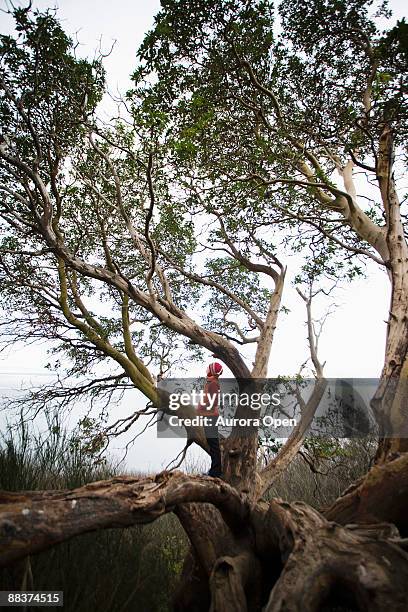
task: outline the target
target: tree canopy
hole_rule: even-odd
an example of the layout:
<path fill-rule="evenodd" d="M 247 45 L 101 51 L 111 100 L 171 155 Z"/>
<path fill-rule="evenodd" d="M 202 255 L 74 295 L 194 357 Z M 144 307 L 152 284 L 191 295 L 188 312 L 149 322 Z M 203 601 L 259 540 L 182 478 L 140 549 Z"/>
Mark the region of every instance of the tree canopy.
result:
<path fill-rule="evenodd" d="M 147 398 L 147 406 L 101 432 L 96 445 L 146 416 L 168 411 L 168 396 L 156 382 L 174 364 L 202 357 L 205 349 L 225 363 L 237 379 L 255 382 L 267 374 L 290 254 L 303 258 L 294 281 L 305 304 L 310 358 L 316 383 L 308 402 L 300 401 L 301 422 L 270 462 L 259 469 L 257 429 L 244 436 L 235 428 L 223 444 L 224 482 L 169 473 L 146 479 L 130 477 L 89 486 L 75 491 L 0 495 L 0 519 L 4 517 L 4 550 L 0 557 L 4 564 L 90 529 L 150 521 L 168 511 L 175 511 L 192 541 L 193 551 L 183 571 L 187 585 L 200 583 L 204 598 L 192 594 L 183 609 L 203 609 L 211 596 L 213 609 L 317 610 L 333 590 L 347 583 L 353 591 L 347 604 L 379 610 L 396 601 L 395 609 L 406 609 L 402 585 L 407 575 L 405 530 L 407 429 L 406 418 L 408 355 L 408 253 L 405 205 L 398 176 L 406 158 L 407 25 L 403 19 L 382 30 L 388 4 L 359 0 L 283 0 L 277 6 L 270 0 L 162 0 L 162 8 L 139 50 L 131 90 L 123 94 L 121 114 L 106 124 L 97 112 L 105 91 L 104 59 L 83 60 L 53 11 L 13 10 L 17 35 L 0 37 L 0 112 L 2 119 L 0 150 L 0 277 L 3 345 L 46 340 L 64 375 L 59 382 L 32 393 L 24 401 L 34 408 L 70 405 L 81 398 L 104 402 L 107 410 L 126 388 L 137 388 Z M 319 334 L 312 317 L 312 299 L 337 281 L 356 277 L 368 259 L 386 271 L 392 288 L 383 372 L 372 404 L 380 430 L 377 464 L 359 483 L 322 513 L 302 505 L 258 501 L 301 448 L 326 384 L 318 350 Z M 202 426 L 187 426 L 187 439 L 209 450 Z M 344 575 L 343 557 L 352 550 L 354 555 L 349 577 Z M 194 416 L 194 406 L 184 406 L 179 416 Z M 359 570 L 367 562 L 369 578 Z M 32 511 L 43 517 L 32 523 Z M 270 562 L 278 565 L 270 578 Z"/>

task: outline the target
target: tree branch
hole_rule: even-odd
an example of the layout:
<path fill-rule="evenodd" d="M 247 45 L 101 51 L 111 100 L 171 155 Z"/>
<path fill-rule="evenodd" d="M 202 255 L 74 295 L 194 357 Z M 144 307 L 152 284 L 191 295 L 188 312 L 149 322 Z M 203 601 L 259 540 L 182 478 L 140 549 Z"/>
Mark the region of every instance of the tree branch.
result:
<path fill-rule="evenodd" d="M 117 477 L 110 480 L 88 484 L 78 489 L 61 491 L 21 492 L 17 493 L 0 492 L 0 566 L 3 567 L 30 554 L 39 552 L 82 533 L 114 527 L 123 527 L 151 522 L 166 513 L 173 511 L 178 505 L 194 502 L 214 504 L 221 512 L 225 521 L 233 530 L 237 530 L 245 524 L 249 511 L 248 502 L 232 487 L 220 480 L 201 476 L 188 476 L 179 472 L 164 472 L 154 477 L 138 478 L 129 476 Z"/>

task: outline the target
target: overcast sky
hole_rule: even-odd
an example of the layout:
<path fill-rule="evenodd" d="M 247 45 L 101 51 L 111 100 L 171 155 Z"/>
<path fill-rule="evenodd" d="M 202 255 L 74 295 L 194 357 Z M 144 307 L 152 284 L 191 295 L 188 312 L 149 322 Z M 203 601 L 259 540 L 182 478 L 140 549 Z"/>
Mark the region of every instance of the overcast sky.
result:
<path fill-rule="evenodd" d="M 331 377 L 377 377 L 380 373 L 383 360 L 387 313 L 389 300 L 389 285 L 385 274 L 371 261 L 368 265 L 368 277 L 344 286 L 336 295 L 336 310 L 327 321 L 320 344 L 321 359 L 326 362 L 325 374 Z M 127 90 L 131 84 L 129 77 L 136 64 L 136 52 L 145 32 L 153 25 L 153 17 L 159 7 L 159 0 L 121 0 L 114 3 L 107 0 L 62 0 L 56 3 L 44 1 L 34 2 L 34 7 L 43 8 L 58 6 L 58 16 L 67 32 L 76 36 L 81 46 L 81 55 L 92 56 L 98 47 L 107 52 L 116 40 L 111 55 L 105 59 L 109 89 L 113 92 Z M 284 291 L 283 304 L 290 309 L 290 314 L 280 316 L 272 354 L 270 375 L 283 374 L 294 374 L 306 357 L 306 335 L 304 306 L 289 281 Z M 47 360 L 45 345 L 34 347 L 21 347 L 3 354 L 0 364 L 0 395 L 45 381 L 50 374 L 43 368 Z M 165 466 L 181 443 L 156 441 L 154 431 L 149 431 L 130 452 L 126 464 L 133 469 L 157 470 Z M 119 409 L 119 413 L 128 414 L 139 401 L 136 394 L 131 394 Z M 401 0 L 391 0 L 390 5 L 396 17 L 404 17 L 406 2 Z M 0 12 L 1 32 L 11 32 L 11 20 Z M 199 374 L 204 366 L 199 364 L 191 370 L 191 375 Z M 294 263 L 289 262 L 289 278 L 295 270 Z M 110 112 L 109 102 L 105 101 L 105 112 Z M 0 6 L 6 7 L 6 3 L 2 0 Z"/>

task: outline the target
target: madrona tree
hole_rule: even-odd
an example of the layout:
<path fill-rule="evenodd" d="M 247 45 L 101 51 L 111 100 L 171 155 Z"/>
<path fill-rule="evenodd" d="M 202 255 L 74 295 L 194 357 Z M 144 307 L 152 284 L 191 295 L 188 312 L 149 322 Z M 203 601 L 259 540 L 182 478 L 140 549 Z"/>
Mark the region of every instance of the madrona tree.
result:
<path fill-rule="evenodd" d="M 369 258 L 387 272 L 391 285 L 391 299 L 387 329 L 385 359 L 379 388 L 372 402 L 381 430 L 388 437 L 380 443 L 378 460 L 406 448 L 407 354 L 408 260 L 401 176 L 406 158 L 407 106 L 406 90 L 407 56 L 407 24 L 402 20 L 381 31 L 390 15 L 387 4 L 363 1 L 281 2 L 275 10 L 272 1 L 249 2 L 164 2 L 154 30 L 147 36 L 141 50 L 143 65 L 135 74 L 136 82 L 153 82 L 148 99 L 163 114 L 171 109 L 176 153 L 195 162 L 194 176 L 213 181 L 215 194 L 221 185 L 240 192 L 246 215 L 260 215 L 260 224 L 265 228 L 268 214 L 271 222 L 285 221 L 288 233 L 295 226 L 295 248 L 307 244 L 327 272 L 333 262 L 333 253 L 340 254 L 340 259 Z M 248 194 L 258 194 L 255 208 Z M 279 19 L 274 28 L 274 12 Z M 343 273 L 337 262 L 337 274 Z"/>
<path fill-rule="evenodd" d="M 16 14 L 25 44 L 9 38 L 3 40 L 2 109 L 3 117 L 2 176 L 4 236 L 2 247 L 2 293 L 6 310 L 4 342 L 40 337 L 58 341 L 53 350 L 62 352 L 74 362 L 68 375 L 85 374 L 108 358 L 117 364 L 118 372 L 107 376 L 98 375 L 75 388 L 50 388 L 33 396 L 34 403 L 109 393 L 124 389 L 124 380 L 141 391 L 154 406 L 166 410 L 166 400 L 157 388 L 145 361 L 160 369 L 166 368 L 176 352 L 177 337 L 181 335 L 193 346 L 205 347 L 224 361 L 238 379 L 265 376 L 283 287 L 284 267 L 272 251 L 252 237 L 253 222 L 222 220 L 214 210 L 209 224 L 206 204 L 196 206 L 167 159 L 167 143 L 160 141 L 161 130 L 155 130 L 155 115 L 146 113 L 130 130 L 123 121 L 108 127 L 99 125 L 91 113 L 102 93 L 102 67 L 77 60 L 69 54 L 70 42 L 50 16 L 41 15 L 32 21 L 23 10 Z M 249 458 L 244 462 L 234 461 L 240 480 L 252 484 L 257 440 L 255 433 L 247 439 Z M 236 347 L 247 344 L 256 345 L 253 367 L 249 367 Z M 190 439 L 206 446 L 202 431 L 189 430 Z M 190 317 L 191 307 L 201 298 L 203 316 Z M 213 249 L 224 254 L 200 264 Z"/>
<path fill-rule="evenodd" d="M 310 208 L 316 216 L 318 272 L 325 261 L 324 234 L 333 255 L 332 241 L 345 250 L 388 263 L 343 224 L 334 233 L 335 211 L 345 215 L 350 226 L 352 208 L 365 226 L 376 227 L 372 212 L 364 212 L 349 194 L 334 184 L 329 170 L 309 147 L 317 146 L 312 136 L 305 141 L 300 99 L 282 87 L 278 99 L 270 88 L 282 73 L 273 66 L 284 66 L 295 88 L 298 66 L 289 45 L 274 45 L 270 4 L 263 2 L 219 2 L 212 6 L 199 2 L 166 2 L 155 31 L 146 38 L 125 118 L 103 126 L 95 112 L 104 90 L 103 66 L 75 58 L 72 43 L 52 15 L 15 10 L 17 37 L 1 37 L 0 111 L 3 125 L 0 152 L 2 240 L 0 260 L 4 342 L 47 340 L 76 386 L 64 384 L 44 389 L 26 400 L 39 407 L 70 402 L 85 396 L 109 400 L 129 386 L 139 389 L 149 401 L 147 409 L 131 414 L 128 423 L 135 422 L 145 411 L 167 410 L 167 397 L 156 385 L 154 373 L 166 371 L 176 354 L 206 349 L 226 363 L 238 380 L 266 376 L 285 272 L 278 248 L 283 228 L 312 222 Z M 408 568 L 404 539 L 407 529 L 405 505 L 408 488 L 407 455 L 375 468 L 345 496 L 320 513 L 304 505 L 260 500 L 273 479 L 275 463 L 256 475 L 257 431 L 243 438 L 235 430 L 222 446 L 225 481 L 173 472 L 143 479 L 122 477 L 72 491 L 0 494 L 0 563 L 6 565 L 85 531 L 150 521 L 173 510 L 192 541 L 176 603 L 178 609 L 249 610 L 316 610 L 342 590 L 340 600 L 359 609 L 405 609 Z M 325 385 L 311 320 L 310 295 L 302 294 L 307 304 L 310 351 L 317 379 L 313 401 L 303 409 L 308 420 Z M 304 430 L 299 428 L 280 454 L 290 459 L 301 444 Z M 384 54 L 393 47 L 399 62 L 398 30 L 377 42 Z M 187 428 L 188 440 L 207 448 L 202 428 Z M 352 17 L 340 2 L 334 14 L 345 29 Z M 280 108 L 283 103 L 297 130 L 290 130 Z M 351 152 L 357 160 L 365 146 L 359 140 Z M 241 354 L 246 344 L 254 347 L 249 363 Z M 393 72 L 385 87 L 395 87 L 398 79 Z M 192 416 L 194 407 L 185 407 L 182 416 Z M 261 232 L 273 224 L 279 232 Z M 308 75 L 307 50 L 302 53 Z M 274 194 L 274 185 L 288 187 Z M 299 218 L 304 207 L 308 219 Z"/>

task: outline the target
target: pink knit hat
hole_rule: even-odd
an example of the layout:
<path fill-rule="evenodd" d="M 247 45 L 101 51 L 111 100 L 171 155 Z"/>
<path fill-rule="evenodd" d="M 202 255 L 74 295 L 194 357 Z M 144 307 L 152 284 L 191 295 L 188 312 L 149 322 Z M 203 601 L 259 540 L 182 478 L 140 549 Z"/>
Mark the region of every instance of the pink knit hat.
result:
<path fill-rule="evenodd" d="M 208 365 L 207 372 L 207 376 L 213 376 L 217 377 L 221 375 L 223 372 L 223 368 L 221 364 L 217 362 L 213 362 Z"/>

